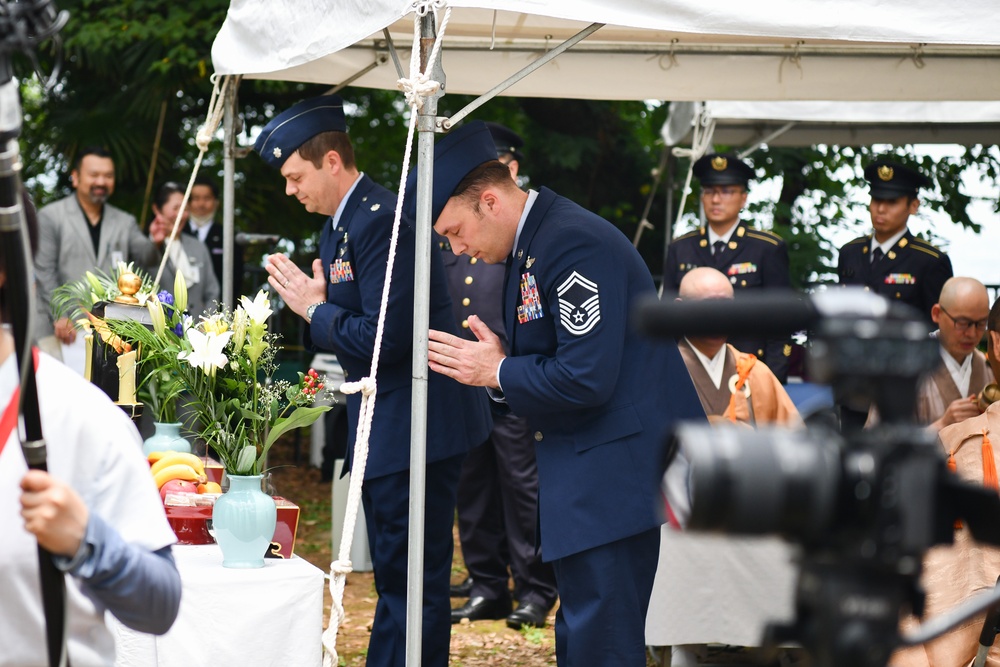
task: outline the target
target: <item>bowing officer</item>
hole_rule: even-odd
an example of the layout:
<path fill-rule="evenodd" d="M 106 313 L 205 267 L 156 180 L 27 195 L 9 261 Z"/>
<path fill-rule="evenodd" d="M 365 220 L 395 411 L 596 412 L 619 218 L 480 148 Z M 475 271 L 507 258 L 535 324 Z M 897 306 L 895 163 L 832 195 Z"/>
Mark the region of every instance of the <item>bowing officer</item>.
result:
<path fill-rule="evenodd" d="M 721 155 L 712 153 L 704 156 L 694 163 L 693 171 L 701 186 L 701 199 L 707 224 L 674 240 L 669 246 L 664 273 L 664 292 L 677 292 L 681 281 L 687 272 L 698 267 L 713 267 L 728 277 L 738 300 L 741 290 L 773 288 L 790 288 L 788 252 L 784 241 L 776 234 L 751 227 L 739 217 L 746 203 L 748 182 L 754 177 L 754 170 L 734 154 Z M 770 339 L 733 336 L 729 340 L 736 349 L 755 355 L 765 363 L 782 383 L 786 382 L 791 349 L 790 340 L 779 338 Z"/>
<path fill-rule="evenodd" d="M 335 353 L 350 381 L 370 374 L 397 197 L 357 170 L 340 97 L 332 95 L 303 101 L 270 120 L 253 148 L 284 177 L 286 194 L 296 197 L 308 211 L 325 215 L 320 242 L 320 258 L 314 259 L 310 276 L 281 253 L 268 258 L 269 283 L 291 310 L 306 320 L 306 347 Z M 413 308 L 414 230 L 405 216 L 400 226 L 377 375 L 377 401 L 371 428 L 362 494 L 378 598 L 367 657 L 369 667 L 393 667 L 404 664 L 406 615 Z M 453 547 L 452 531 L 459 473 L 467 451 L 487 438 L 491 424 L 486 396 L 433 371 L 428 378 L 424 550 L 422 666 L 447 667 L 450 644 L 450 575 Z M 456 332 L 439 252 L 431 255 L 430 325 Z M 348 465 L 353 465 L 353 447 L 361 403 L 360 394 L 347 397 L 350 440 Z"/>
<path fill-rule="evenodd" d="M 612 224 L 546 188 L 524 192 L 511 180 L 509 170 L 497 160 L 493 140 L 483 122 L 472 122 L 453 131 L 435 145 L 432 215 L 435 230 L 449 240 L 453 249 L 491 263 L 506 263 L 502 313 L 509 349 L 477 317 L 469 317 L 474 341 L 431 329 L 428 360 L 431 368 L 472 386 L 486 387 L 497 404 L 527 419 L 535 440 L 539 482 L 539 524 L 543 559 L 554 564 L 560 601 L 556 619 L 556 656 L 560 667 L 631 667 L 645 664 L 644 624 L 658 558 L 662 503 L 658 472 L 665 430 L 677 419 L 705 417 L 675 343 L 652 343 L 631 327 L 629 315 L 638 299 L 656 294 L 651 275 L 630 241 Z"/>
<path fill-rule="evenodd" d="M 536 538 L 538 477 L 532 433 L 524 419 L 508 413 L 494 416 L 493 430 L 486 442 L 470 451 L 464 463 L 458 489 L 458 526 L 463 558 L 470 577 L 461 585 L 453 588 L 453 595 L 467 595 L 470 600 L 452 612 L 452 621 L 506 618 L 508 627 L 519 629 L 523 626 L 542 627 L 557 598 L 555 578 L 551 565 L 542 561 Z M 475 257 L 454 254 L 448 241 L 442 239 L 440 243 L 455 315 L 462 337 L 476 340 L 469 327 L 469 315 L 476 315 L 507 344 L 502 313 L 502 291 L 505 272 L 503 264 L 490 264 Z M 521 137 L 499 123 L 486 123 L 496 147 L 497 159 L 508 167 L 515 182 L 523 159 Z M 519 606 L 513 611 L 508 582 L 512 577 Z"/>
<path fill-rule="evenodd" d="M 913 235 L 907 228 L 908 218 L 919 209 L 918 189 L 932 186 L 930 179 L 915 169 L 887 158 L 880 158 L 869 164 L 863 173 L 870 184 L 871 201 L 869 207 L 874 232 L 851 241 L 840 249 L 838 264 L 839 283 L 843 285 L 861 285 L 889 299 L 898 300 L 913 306 L 930 322 L 932 308 L 938 301 L 943 285 L 953 274 L 950 258 L 934 246 Z"/>

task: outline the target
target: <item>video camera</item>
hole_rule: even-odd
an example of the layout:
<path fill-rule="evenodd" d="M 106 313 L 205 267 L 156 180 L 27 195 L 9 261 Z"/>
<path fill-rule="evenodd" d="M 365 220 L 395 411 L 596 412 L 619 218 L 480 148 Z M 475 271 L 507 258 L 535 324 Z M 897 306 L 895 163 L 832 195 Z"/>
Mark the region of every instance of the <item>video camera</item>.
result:
<path fill-rule="evenodd" d="M 937 344 L 916 311 L 863 290 L 847 288 L 810 295 L 787 292 L 763 292 L 734 300 L 662 301 L 651 299 L 638 305 L 635 322 L 646 335 L 663 338 L 730 334 L 772 336 L 810 331 L 808 362 L 812 379 L 832 385 L 836 395 L 877 406 L 882 422 L 871 430 L 843 435 L 834 426 L 811 426 L 806 432 L 775 428 L 750 429 L 689 423 L 679 425 L 669 437 L 664 483 L 666 496 L 678 497 L 678 479 L 691 506 L 686 528 L 740 535 L 778 534 L 802 546 L 802 558 L 795 599 L 795 622 L 770 626 L 763 644 L 799 643 L 819 666 L 883 667 L 896 647 L 924 642 L 990 605 L 988 601 L 935 625 L 934 634 L 900 638 L 898 628 L 901 612 L 908 610 L 922 616 L 924 597 L 919 585 L 923 554 L 934 545 L 952 543 L 954 522 L 961 518 L 977 541 L 1000 545 L 1000 497 L 991 490 L 967 484 L 949 472 L 934 436 L 913 422 L 919 378 L 941 362 Z"/>

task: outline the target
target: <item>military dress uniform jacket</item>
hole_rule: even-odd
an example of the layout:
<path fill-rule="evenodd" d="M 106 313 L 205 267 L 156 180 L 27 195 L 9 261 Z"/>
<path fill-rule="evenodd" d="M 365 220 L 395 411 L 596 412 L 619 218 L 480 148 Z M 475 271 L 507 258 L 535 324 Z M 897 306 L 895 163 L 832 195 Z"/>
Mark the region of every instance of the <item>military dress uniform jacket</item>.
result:
<path fill-rule="evenodd" d="M 694 268 L 703 267 L 716 268 L 728 277 L 738 298 L 741 291 L 749 289 L 788 289 L 790 285 L 788 252 L 785 242 L 776 234 L 750 227 L 745 221 L 739 221 L 725 250 L 719 255 L 713 256 L 707 228 L 703 226 L 676 239 L 669 245 L 663 279 L 663 293 L 676 293 L 685 274 Z M 791 352 L 790 341 L 786 338 L 763 339 L 730 335 L 730 342 L 736 349 L 754 354 L 764 361 L 778 379 L 783 383 L 787 378 L 789 356 Z"/>
<path fill-rule="evenodd" d="M 954 275 L 949 257 L 935 247 L 907 231 L 885 256 L 873 267 L 871 260 L 871 234 L 855 239 L 841 248 L 838 263 L 839 284 L 863 286 L 891 300 L 898 300 L 914 306 L 929 323 L 932 306 L 937 303 L 944 283 Z"/>
<path fill-rule="evenodd" d="M 499 337 L 506 347 L 507 341 L 503 323 L 503 317 L 500 297 L 506 272 L 504 266 L 499 264 L 489 264 L 474 257 L 454 254 L 448 241 L 439 238 L 439 244 L 448 281 L 454 317 L 460 329 L 459 335 L 470 340 L 476 339 L 469 329 L 468 320 L 469 315 L 476 315 Z"/>
<path fill-rule="evenodd" d="M 370 372 L 396 202 L 396 196 L 363 175 L 344 208 L 336 230 L 328 219 L 321 236 L 320 253 L 327 282 L 327 304 L 318 307 L 306 332 L 306 346 L 335 353 L 349 382 L 359 380 Z M 365 476 L 366 480 L 406 470 L 409 466 L 412 367 L 414 230 L 405 217 L 400 228 L 378 368 L 378 390 Z M 428 383 L 427 458 L 428 464 L 464 453 L 487 438 L 491 428 L 488 400 L 481 388 L 467 387 L 439 373 L 430 372 Z M 456 333 L 439 251 L 431 253 L 430 328 Z M 351 463 L 361 401 L 360 394 L 348 395 L 349 459 Z"/>
<path fill-rule="evenodd" d="M 543 187 L 528 214 L 511 259 L 503 291 L 504 319 L 511 352 L 500 367 L 500 385 L 511 411 L 525 418 L 534 432 L 539 478 L 540 536 L 544 561 L 555 560 L 647 531 L 661 524 L 659 484 L 662 446 L 667 428 L 677 419 L 706 418 L 674 341 L 651 341 L 629 325 L 631 310 L 637 298 L 656 292 L 648 270 L 627 238 L 609 222 Z"/>
<path fill-rule="evenodd" d="M 107 203 L 104 207 L 97 253 L 96 254 L 86 219 L 75 193 L 43 207 L 38 211 L 39 239 L 35 262 L 35 267 L 38 286 L 38 326 L 35 333 L 39 337 L 52 336 L 54 322 L 50 307 L 51 293 L 61 285 L 82 279 L 87 271 L 99 270 L 109 274 L 116 269 L 116 261 L 134 261 L 140 266 L 157 263 L 160 256 L 150 239 L 141 232 L 133 216 Z"/>

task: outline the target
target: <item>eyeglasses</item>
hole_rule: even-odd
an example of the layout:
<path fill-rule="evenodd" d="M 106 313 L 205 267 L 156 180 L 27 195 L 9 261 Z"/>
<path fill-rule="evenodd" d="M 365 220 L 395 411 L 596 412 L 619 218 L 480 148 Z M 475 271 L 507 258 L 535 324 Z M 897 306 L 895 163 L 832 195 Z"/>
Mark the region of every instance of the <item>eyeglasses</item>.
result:
<path fill-rule="evenodd" d="M 728 186 L 724 187 L 707 187 L 702 189 L 701 194 L 702 198 L 711 199 L 717 195 L 724 199 L 733 197 L 744 192 L 742 188 L 735 186 Z"/>
<path fill-rule="evenodd" d="M 939 309 L 948 316 L 954 322 L 955 328 L 958 332 L 963 332 L 973 327 L 977 330 L 983 331 L 987 328 L 988 322 L 988 317 L 981 320 L 972 320 L 968 318 L 956 318 L 953 316 L 943 307 L 938 304 Z"/>

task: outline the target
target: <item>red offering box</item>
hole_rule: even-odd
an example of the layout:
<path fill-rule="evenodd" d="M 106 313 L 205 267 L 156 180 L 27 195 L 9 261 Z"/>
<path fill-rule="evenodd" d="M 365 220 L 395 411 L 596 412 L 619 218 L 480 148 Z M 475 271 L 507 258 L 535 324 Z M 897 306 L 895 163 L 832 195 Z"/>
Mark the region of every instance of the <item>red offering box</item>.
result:
<path fill-rule="evenodd" d="M 216 462 L 208 458 L 205 467 L 205 474 L 208 482 L 215 482 L 221 484 L 224 471 L 224 468 L 221 463 Z"/>
<path fill-rule="evenodd" d="M 214 540 L 208 531 L 207 521 L 212 519 L 213 506 L 185 506 L 165 505 L 166 516 L 178 539 L 178 544 L 212 544 Z M 300 511 L 298 506 L 282 497 L 276 496 L 274 499 L 277 511 L 277 520 L 269 556 L 288 559 L 293 554 Z"/>
<path fill-rule="evenodd" d="M 293 553 L 300 511 L 298 506 L 284 498 L 276 496 L 275 500 L 277 512 L 277 520 L 274 537 L 272 538 L 271 555 L 283 558 L 289 558 Z"/>

